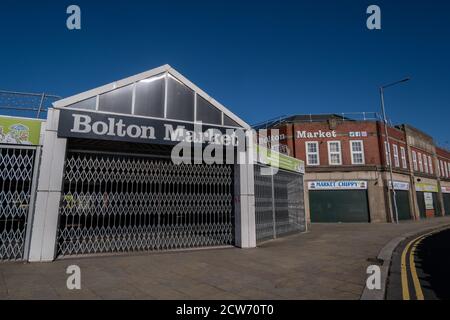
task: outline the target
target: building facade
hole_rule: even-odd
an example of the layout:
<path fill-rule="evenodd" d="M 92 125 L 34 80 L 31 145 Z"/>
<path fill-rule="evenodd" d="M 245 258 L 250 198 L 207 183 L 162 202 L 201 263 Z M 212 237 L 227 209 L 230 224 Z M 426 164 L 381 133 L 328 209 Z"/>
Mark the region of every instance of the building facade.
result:
<path fill-rule="evenodd" d="M 45 121 L 20 118 L 0 117 L 0 260 L 51 261 L 62 257 L 144 251 L 178 250 L 203 247 L 234 246 L 244 248 L 255 247 L 259 242 L 306 230 L 304 205 L 302 161 L 282 156 L 284 166 L 274 167 L 272 163 L 258 162 L 253 153 L 253 132 L 248 124 L 168 65 L 167 65 L 54 102 Z"/>
<path fill-rule="evenodd" d="M 449 165 L 449 152 L 444 149 L 436 147 L 431 137 L 413 127 L 406 125 L 384 127 L 384 123 L 377 118 L 357 120 L 337 115 L 298 115 L 277 120 L 258 126 L 267 129 L 266 136 L 260 140 L 268 142 L 271 146 L 296 158 L 304 160 L 306 165 L 305 184 L 305 208 L 311 222 L 389 222 L 397 219 L 396 212 L 399 220 L 418 219 L 448 214 L 448 187 L 449 177 L 445 170 Z M 392 170 L 397 208 L 395 211 L 390 180 L 390 165 Z M 386 128 L 388 133 L 389 143 L 386 142 Z"/>

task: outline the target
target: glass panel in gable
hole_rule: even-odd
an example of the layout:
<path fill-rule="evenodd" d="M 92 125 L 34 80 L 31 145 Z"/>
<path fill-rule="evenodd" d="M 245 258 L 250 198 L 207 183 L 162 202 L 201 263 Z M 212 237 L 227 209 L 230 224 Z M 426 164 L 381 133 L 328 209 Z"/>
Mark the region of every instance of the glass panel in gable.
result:
<path fill-rule="evenodd" d="M 204 123 L 217 124 L 221 125 L 222 123 L 222 112 L 201 96 L 197 95 L 197 115 L 196 119 L 197 121 L 201 121 Z"/>
<path fill-rule="evenodd" d="M 224 114 L 224 125 L 228 126 L 243 127 L 240 125 L 228 116 Z"/>
<path fill-rule="evenodd" d="M 102 111 L 127 114 L 131 114 L 132 102 L 133 85 L 129 85 L 100 95 L 99 102 L 99 110 Z"/>
<path fill-rule="evenodd" d="M 78 102 L 68 106 L 70 108 L 82 109 L 87 110 L 95 110 L 96 108 L 96 97 L 94 97 L 84 100 Z"/>
<path fill-rule="evenodd" d="M 167 100 L 167 118 L 181 120 L 190 121 L 194 121 L 194 92 L 189 88 L 177 80 L 170 76 L 168 77 Z"/>
<path fill-rule="evenodd" d="M 165 85 L 165 75 L 159 75 L 154 77 L 140 81 L 136 83 L 135 103 L 134 110 L 134 114 L 139 115 L 145 116 L 160 117 L 164 117 L 164 107 Z"/>

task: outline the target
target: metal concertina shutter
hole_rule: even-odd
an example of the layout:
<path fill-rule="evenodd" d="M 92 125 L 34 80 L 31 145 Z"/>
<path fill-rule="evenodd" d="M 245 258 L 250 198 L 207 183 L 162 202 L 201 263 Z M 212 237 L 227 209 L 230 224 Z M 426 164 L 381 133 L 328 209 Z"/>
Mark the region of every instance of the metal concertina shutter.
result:
<path fill-rule="evenodd" d="M 68 151 L 64 179 L 64 190 L 60 207 L 57 249 L 58 256 L 112 252 L 124 252 L 144 250 L 162 250 L 234 244 L 233 187 L 233 168 L 228 165 L 185 164 L 177 165 L 168 160 L 155 159 L 134 155 L 109 155 L 98 153 L 82 153 Z"/>

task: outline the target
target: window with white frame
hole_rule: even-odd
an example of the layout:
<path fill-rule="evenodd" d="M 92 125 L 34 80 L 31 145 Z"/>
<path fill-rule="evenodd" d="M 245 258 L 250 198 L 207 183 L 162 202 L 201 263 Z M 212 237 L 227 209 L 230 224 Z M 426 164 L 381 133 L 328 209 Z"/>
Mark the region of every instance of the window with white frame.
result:
<path fill-rule="evenodd" d="M 386 164 L 388 166 L 392 165 L 391 164 L 390 147 L 387 142 L 384 142 L 385 148 Z"/>
<path fill-rule="evenodd" d="M 440 174 L 441 176 L 445 176 L 445 164 L 441 159 L 440 161 Z"/>
<path fill-rule="evenodd" d="M 422 154 L 420 153 L 418 153 L 418 157 L 419 169 L 420 172 L 423 172 L 423 167 L 422 158 Z"/>
<path fill-rule="evenodd" d="M 425 173 L 429 173 L 428 166 L 427 156 L 424 153 L 423 156 L 423 164 Z"/>
<path fill-rule="evenodd" d="M 393 151 L 394 163 L 395 167 L 399 167 L 400 165 L 399 161 L 398 146 L 395 144 L 393 144 Z"/>
<path fill-rule="evenodd" d="M 402 167 L 405 169 L 407 169 L 407 165 L 406 154 L 405 149 L 404 147 L 400 147 L 401 155 L 402 163 Z"/>
<path fill-rule="evenodd" d="M 441 173 L 441 165 L 439 159 L 437 162 L 437 169 L 436 167 L 437 171 L 437 173 L 440 177 Z"/>
<path fill-rule="evenodd" d="M 445 177 L 449 177 L 450 169 L 450 163 L 447 163 L 447 166 L 445 166 Z"/>
<path fill-rule="evenodd" d="M 328 155 L 329 165 L 341 165 L 342 163 L 341 146 L 341 142 L 339 141 L 328 141 Z"/>
<path fill-rule="evenodd" d="M 365 164 L 363 140 L 355 140 L 350 142 L 351 158 L 352 164 Z"/>
<path fill-rule="evenodd" d="M 428 156 L 428 157 L 429 173 L 432 174 L 433 174 L 433 168 L 431 156 Z"/>
<path fill-rule="evenodd" d="M 412 153 L 413 167 L 414 171 L 418 171 L 417 157 L 417 153 L 414 151 L 412 151 Z"/>
<path fill-rule="evenodd" d="M 307 165 L 318 165 L 320 164 L 319 157 L 319 147 L 318 142 L 306 142 L 306 155 Z"/>

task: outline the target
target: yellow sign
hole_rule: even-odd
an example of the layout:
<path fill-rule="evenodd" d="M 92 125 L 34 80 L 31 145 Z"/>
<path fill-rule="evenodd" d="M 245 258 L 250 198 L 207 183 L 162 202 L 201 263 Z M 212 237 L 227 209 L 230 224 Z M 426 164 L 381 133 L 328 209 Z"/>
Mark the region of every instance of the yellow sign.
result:
<path fill-rule="evenodd" d="M 416 191 L 427 192 L 438 192 L 438 188 L 437 185 L 430 184 L 426 183 L 416 183 L 415 186 Z"/>

